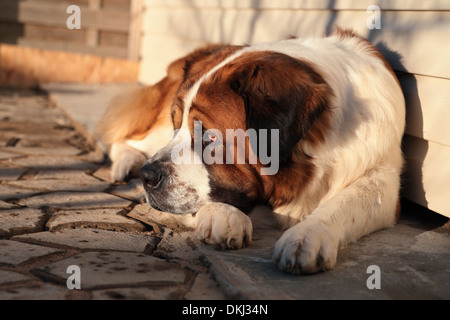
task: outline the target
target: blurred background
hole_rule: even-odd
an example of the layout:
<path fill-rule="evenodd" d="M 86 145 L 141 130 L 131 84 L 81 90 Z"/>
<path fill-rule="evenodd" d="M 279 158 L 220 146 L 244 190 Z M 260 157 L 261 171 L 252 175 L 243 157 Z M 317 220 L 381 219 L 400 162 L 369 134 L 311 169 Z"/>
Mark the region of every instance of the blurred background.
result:
<path fill-rule="evenodd" d="M 130 83 L 147 85 L 154 83 L 164 76 L 166 67 L 171 61 L 204 44 L 213 43 L 250 44 L 281 39 L 289 37 L 321 36 L 332 33 L 336 25 L 353 29 L 373 42 L 393 66 L 401 82 L 407 104 L 407 123 L 404 147 L 407 162 L 404 177 L 403 196 L 440 214 L 450 216 L 450 128 L 449 102 L 450 98 L 450 2 L 446 0 L 399 0 L 395 1 L 371 0 L 277 0 L 61 0 L 0 0 L 0 86 L 35 88 L 51 83 L 114 84 Z M 68 29 L 67 21 L 71 16 L 66 9 L 73 4 L 80 8 L 81 29 Z"/>
<path fill-rule="evenodd" d="M 27 87 L 52 82 L 80 82 L 95 83 L 118 82 L 136 82 L 138 78 L 139 64 L 139 28 L 141 12 L 135 10 L 142 10 L 142 1 L 118 0 L 72 0 L 68 1 L 52 0 L 0 0 L 0 43 L 1 67 L 0 84 Z M 68 29 L 67 22 L 71 14 L 66 12 L 69 5 L 77 5 L 80 9 L 81 29 Z"/>

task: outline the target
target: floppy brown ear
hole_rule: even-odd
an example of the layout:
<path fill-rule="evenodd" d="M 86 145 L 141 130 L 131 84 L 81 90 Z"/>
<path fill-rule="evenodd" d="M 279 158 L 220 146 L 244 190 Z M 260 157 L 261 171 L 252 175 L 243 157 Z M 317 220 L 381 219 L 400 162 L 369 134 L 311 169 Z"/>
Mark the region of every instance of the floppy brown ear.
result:
<path fill-rule="evenodd" d="M 251 52 L 241 56 L 233 63 L 236 69 L 231 80 L 231 88 L 244 99 L 247 129 L 252 128 L 259 132 L 259 129 L 268 129 L 268 141 L 271 142 L 270 135 L 271 129 L 279 129 L 279 158 L 281 162 L 290 155 L 293 148 L 308 131 L 319 116 L 326 110 L 331 90 L 324 80 L 308 63 L 280 53 L 272 52 Z M 270 144 L 267 150 L 272 150 Z"/>

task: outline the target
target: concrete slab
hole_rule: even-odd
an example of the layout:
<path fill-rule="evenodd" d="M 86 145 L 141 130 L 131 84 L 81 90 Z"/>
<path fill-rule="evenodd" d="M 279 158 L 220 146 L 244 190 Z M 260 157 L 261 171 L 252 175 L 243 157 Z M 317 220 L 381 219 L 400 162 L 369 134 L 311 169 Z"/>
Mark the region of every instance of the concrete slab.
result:
<path fill-rule="evenodd" d="M 49 156 L 30 156 L 22 158 L 16 159 L 14 161 L 15 165 L 32 169 L 41 170 L 47 170 L 70 169 L 91 169 L 97 167 L 97 164 L 91 163 L 84 161 L 78 157 L 71 157 Z"/>
<path fill-rule="evenodd" d="M 27 285 L 17 286 L 17 285 L 12 288 L 5 290 L 0 291 L 0 300 L 62 300 L 66 299 L 71 296 L 69 290 L 65 287 L 60 286 L 48 283 L 39 282 L 33 281 L 29 281 Z"/>
<path fill-rule="evenodd" d="M 12 160 L 7 159 L 5 164 L 0 163 L 0 176 L 1 180 L 15 180 L 19 178 L 19 177 L 27 170 L 23 168 L 9 167 L 5 166 Z"/>
<path fill-rule="evenodd" d="M 63 180 L 59 179 L 37 180 L 23 180 L 7 182 L 6 184 L 13 187 L 38 191 L 41 192 L 67 191 L 94 192 L 99 192 L 103 191 L 109 187 L 109 184 L 95 179 L 89 179 L 87 178 L 83 180 Z"/>
<path fill-rule="evenodd" d="M 103 114 L 111 99 L 116 95 L 125 91 L 138 87 L 138 84 L 85 84 L 54 83 L 42 85 L 42 88 L 49 93 L 51 99 L 72 119 L 78 124 L 77 129 L 88 135 L 96 136 L 96 131 L 97 123 Z M 94 139 L 90 141 L 96 141 Z"/>
<path fill-rule="evenodd" d="M 51 231 L 57 231 L 63 229 L 88 228 L 119 231 L 123 232 L 127 231 L 132 232 L 146 231 L 145 227 L 140 223 L 117 214 L 124 209 L 117 208 L 119 209 L 101 209 L 75 210 L 61 211 L 54 213 L 45 226 Z"/>
<path fill-rule="evenodd" d="M 29 281 L 33 278 L 16 272 L 0 270 L 0 286 L 15 283 L 15 284 L 23 282 Z"/>
<path fill-rule="evenodd" d="M 98 250 L 103 251 L 108 250 L 138 252 L 151 251 L 157 241 L 152 234 L 144 233 L 130 233 L 91 229 L 64 229 L 64 230 L 53 232 L 41 232 L 21 235 L 13 237 L 12 239 L 45 246 L 51 246 L 59 248 L 81 249 Z"/>
<path fill-rule="evenodd" d="M 409 220 L 407 216 L 393 228 L 380 231 L 368 236 L 340 251 L 337 266 L 331 271 L 308 276 L 293 276 L 280 272 L 271 260 L 274 245 L 261 247 L 256 239 L 254 245 L 243 250 L 218 252 L 209 250 L 204 252 L 214 276 L 228 285 L 227 290 L 238 298 L 281 299 L 434 299 L 450 299 L 449 267 L 450 255 L 450 236 L 441 234 L 437 247 L 441 248 L 446 247 L 446 251 L 439 249 L 439 253 L 433 252 L 434 243 L 426 249 L 422 247 L 420 252 L 414 249 L 421 238 L 434 231 L 424 231 L 408 225 Z M 380 272 L 380 288 L 369 289 L 373 272 L 370 266 L 376 266 Z"/>
<path fill-rule="evenodd" d="M 174 286 L 183 285 L 185 281 L 187 271 L 177 265 L 155 257 L 142 254 L 126 252 L 88 252 L 78 254 L 68 258 L 43 266 L 34 271 L 35 274 L 39 274 L 41 278 L 51 279 L 56 282 L 65 283 L 70 274 L 67 273 L 68 266 L 74 265 L 79 267 L 81 275 L 81 288 L 89 290 L 110 288 L 131 287 L 136 287 L 143 286 L 157 288 L 165 287 L 172 289 Z"/>
<path fill-rule="evenodd" d="M 59 251 L 58 249 L 50 248 L 38 245 L 31 244 L 8 240 L 0 240 L 0 264 L 11 266 L 17 266 L 29 260 L 55 253 Z"/>
<path fill-rule="evenodd" d="M 45 214 L 40 210 L 32 208 L 13 208 L 15 209 L 1 210 L 0 213 L 0 236 L 9 237 L 15 235 L 32 232 L 37 232 L 42 230 L 44 223 L 45 218 Z"/>
<path fill-rule="evenodd" d="M 102 192 L 70 192 L 66 191 L 64 192 L 56 192 L 33 196 L 19 200 L 18 204 L 30 207 L 36 208 L 49 207 L 68 210 L 71 209 L 107 208 L 123 208 L 128 206 L 131 202 L 122 198 Z"/>
<path fill-rule="evenodd" d="M 18 199 L 26 197 L 35 195 L 40 192 L 34 190 L 25 189 L 17 188 L 12 186 L 4 185 L 0 185 L 0 200 L 3 200 Z"/>

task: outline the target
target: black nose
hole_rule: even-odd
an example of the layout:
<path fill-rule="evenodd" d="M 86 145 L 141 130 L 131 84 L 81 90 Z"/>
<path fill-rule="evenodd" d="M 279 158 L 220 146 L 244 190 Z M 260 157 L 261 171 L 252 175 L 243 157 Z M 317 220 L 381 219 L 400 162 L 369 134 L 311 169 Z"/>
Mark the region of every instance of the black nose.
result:
<path fill-rule="evenodd" d="M 141 168 L 139 173 L 140 177 L 144 184 L 144 186 L 147 186 L 152 188 L 156 188 L 164 178 L 164 174 L 160 164 L 156 161 L 152 162 L 148 162 Z"/>

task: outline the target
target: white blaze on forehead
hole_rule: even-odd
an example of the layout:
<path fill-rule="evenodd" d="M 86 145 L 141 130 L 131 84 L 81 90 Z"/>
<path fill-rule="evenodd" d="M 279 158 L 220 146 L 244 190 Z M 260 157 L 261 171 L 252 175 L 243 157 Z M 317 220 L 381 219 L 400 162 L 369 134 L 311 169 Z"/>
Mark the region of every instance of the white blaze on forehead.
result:
<path fill-rule="evenodd" d="M 221 68 L 239 56 L 249 48 L 245 48 L 240 50 L 239 50 L 225 59 L 200 78 L 192 87 L 188 92 L 184 98 L 183 103 L 184 101 L 184 106 L 182 123 L 181 128 L 188 129 L 188 125 L 189 111 L 192 105 L 192 103 L 203 81 L 209 77 Z"/>
<path fill-rule="evenodd" d="M 201 159 L 201 155 L 196 154 L 191 147 L 191 140 L 188 122 L 190 109 L 193 101 L 199 89 L 202 82 L 215 72 L 241 54 L 242 49 L 227 58 L 201 77 L 192 87 L 187 93 L 183 100 L 184 104 L 182 123 L 181 128 L 175 131 L 172 141 L 165 147 L 170 153 L 177 152 L 181 149 L 188 154 L 186 161 L 181 160 L 177 163 L 173 162 L 176 173 L 177 181 L 174 183 L 192 188 L 198 197 L 197 204 L 203 205 L 211 201 L 209 197 L 210 192 L 209 175 L 204 163 Z M 183 192 L 183 198 L 187 198 L 184 192 Z"/>

